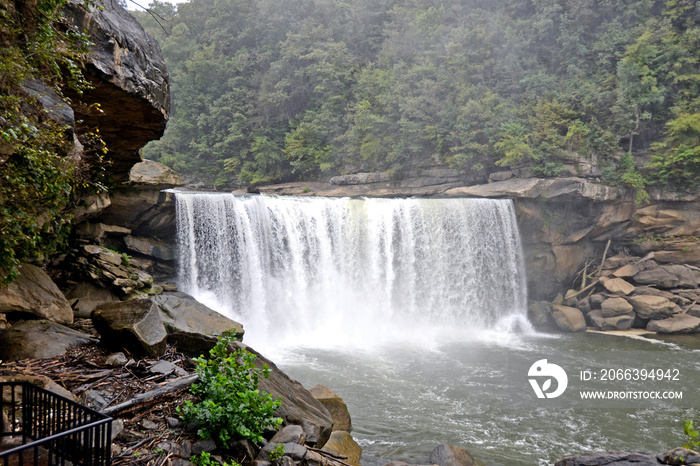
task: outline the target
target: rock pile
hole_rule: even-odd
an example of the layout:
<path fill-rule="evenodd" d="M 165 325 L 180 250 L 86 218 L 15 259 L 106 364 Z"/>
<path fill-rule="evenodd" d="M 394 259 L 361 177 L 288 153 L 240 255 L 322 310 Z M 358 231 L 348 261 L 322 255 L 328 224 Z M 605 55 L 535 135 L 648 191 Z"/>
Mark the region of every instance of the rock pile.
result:
<path fill-rule="evenodd" d="M 539 326 L 552 325 L 560 330 L 572 332 L 583 331 L 589 326 L 599 330 L 625 330 L 636 328 L 664 334 L 700 333 L 700 294 L 698 287 L 700 280 L 700 268 L 690 265 L 662 265 L 653 259 L 652 253 L 644 258 L 626 255 L 615 256 L 606 260 L 596 281 L 581 291 L 569 290 L 564 297 L 558 296 L 553 303 L 537 302 L 530 305 L 529 314 L 532 322 Z"/>

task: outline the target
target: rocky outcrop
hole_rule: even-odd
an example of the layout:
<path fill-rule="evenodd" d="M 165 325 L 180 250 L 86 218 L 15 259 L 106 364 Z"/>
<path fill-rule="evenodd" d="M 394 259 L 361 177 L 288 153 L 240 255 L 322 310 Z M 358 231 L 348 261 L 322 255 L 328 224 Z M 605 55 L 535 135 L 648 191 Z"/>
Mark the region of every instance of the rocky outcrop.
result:
<path fill-rule="evenodd" d="M 105 304 L 98 307 L 92 314 L 92 318 L 95 329 L 101 334 L 101 343 L 109 348 L 120 350 L 125 349 L 131 353 L 156 357 L 165 353 L 167 333 L 159 315 L 158 306 L 151 299 L 135 299 L 122 302 Z"/>
<path fill-rule="evenodd" d="M 31 316 L 65 324 L 73 323 L 73 312 L 70 305 L 63 294 L 47 274 L 40 268 L 30 264 L 22 264 L 19 271 L 19 276 L 17 280 L 7 286 L 0 289 L 0 312 L 11 316 L 18 313 L 20 317 Z"/>
<path fill-rule="evenodd" d="M 656 455 L 638 451 L 621 451 L 593 452 L 576 455 L 565 456 L 556 462 L 554 466 L 624 466 L 633 465 L 637 466 L 682 465 L 694 465 L 700 463 L 700 455 L 696 452 L 683 448 L 677 448 L 668 452 Z"/>
<path fill-rule="evenodd" d="M 78 0 L 69 0 L 64 9 L 64 22 L 68 27 L 87 32 L 93 44 L 84 60 L 85 73 L 93 88 L 85 91 L 79 99 L 84 105 L 74 107 L 78 131 L 90 131 L 97 127 L 109 150 L 107 157 L 110 164 L 110 173 L 116 180 L 125 180 L 132 166 L 140 161 L 139 150 L 148 142 L 162 136 L 168 118 L 170 103 L 169 79 L 164 60 L 158 44 L 118 2 L 100 1 L 88 4 Z M 98 108 L 91 104 L 99 104 Z"/>
<path fill-rule="evenodd" d="M 33 320 L 14 323 L 11 328 L 0 332 L 0 360 L 12 361 L 24 359 L 46 358 L 64 354 L 69 348 L 96 341 L 90 335 L 74 330 L 57 323 L 44 320 Z"/>
<path fill-rule="evenodd" d="M 191 357 L 196 357 L 207 353 L 218 342 L 217 337 L 226 331 L 233 330 L 239 342 L 243 339 L 244 331 L 241 324 L 226 317 L 198 302 L 192 297 L 184 293 L 178 292 L 167 292 L 153 298 L 154 303 L 158 306 L 159 314 L 168 334 L 168 342 L 177 346 L 178 350 Z"/>
<path fill-rule="evenodd" d="M 431 453 L 429 459 L 430 464 L 441 466 L 482 466 L 485 464 L 475 458 L 466 450 L 450 444 L 444 443 L 437 446 Z"/>
<path fill-rule="evenodd" d="M 331 415 L 333 420 L 333 431 L 340 430 L 338 431 L 352 432 L 352 424 L 350 415 L 347 406 L 341 397 L 327 387 L 319 384 L 308 390 L 328 411 Z"/>

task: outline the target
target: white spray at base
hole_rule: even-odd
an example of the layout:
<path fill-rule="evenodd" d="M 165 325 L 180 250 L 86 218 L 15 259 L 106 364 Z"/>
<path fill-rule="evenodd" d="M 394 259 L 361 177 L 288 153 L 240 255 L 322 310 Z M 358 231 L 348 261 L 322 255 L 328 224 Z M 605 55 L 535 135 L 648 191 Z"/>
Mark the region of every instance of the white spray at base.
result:
<path fill-rule="evenodd" d="M 281 347 L 286 345 L 363 347 L 377 342 L 441 340 L 481 334 L 487 331 L 531 330 L 526 318 L 526 289 L 522 253 L 512 201 L 504 200 L 460 199 L 399 199 L 250 196 L 203 193 L 176 193 L 180 288 L 221 313 L 243 323 L 247 341 L 258 347 Z"/>

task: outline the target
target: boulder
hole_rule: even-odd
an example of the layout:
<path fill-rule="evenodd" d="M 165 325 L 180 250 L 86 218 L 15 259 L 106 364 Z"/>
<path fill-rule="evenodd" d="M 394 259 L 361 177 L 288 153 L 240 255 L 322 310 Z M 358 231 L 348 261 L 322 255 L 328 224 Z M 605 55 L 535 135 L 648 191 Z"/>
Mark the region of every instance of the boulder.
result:
<path fill-rule="evenodd" d="M 674 465 L 695 465 L 700 464 L 700 453 L 686 448 L 679 447 L 667 452 L 657 455 L 657 459 L 663 464 Z"/>
<path fill-rule="evenodd" d="M 674 313 L 675 304 L 668 299 L 660 296 L 646 295 L 636 295 L 627 298 L 628 302 L 633 306 L 634 311 L 639 317 L 644 319 L 659 320 L 670 317 Z"/>
<path fill-rule="evenodd" d="M 635 287 L 622 278 L 612 278 L 608 279 L 601 279 L 601 282 L 605 289 L 611 293 L 617 295 L 621 295 L 625 296 L 631 294 L 635 289 Z"/>
<path fill-rule="evenodd" d="M 344 461 L 354 466 L 360 466 L 361 463 L 362 449 L 355 441 L 350 433 L 342 430 L 334 430 L 329 439 L 322 449 L 322 450 L 333 454 L 348 457 Z"/>
<path fill-rule="evenodd" d="M 567 332 L 580 332 L 586 330 L 586 323 L 582 312 L 576 308 L 560 305 L 552 305 L 552 316 L 558 328 Z"/>
<path fill-rule="evenodd" d="M 528 307 L 528 311 L 527 316 L 532 325 L 538 328 L 546 328 L 551 326 L 552 320 L 551 304 L 545 301 L 532 302 Z"/>
<path fill-rule="evenodd" d="M 171 261 L 176 259 L 176 255 L 172 247 L 168 244 L 162 241 L 150 238 L 137 237 L 129 235 L 124 238 L 124 242 L 129 250 L 143 255 L 166 261 Z"/>
<path fill-rule="evenodd" d="M 287 425 L 281 429 L 270 439 L 270 443 L 284 444 L 287 443 L 296 443 L 302 445 L 306 442 L 306 437 L 301 426 L 297 425 Z"/>
<path fill-rule="evenodd" d="M 667 265 L 662 267 L 664 268 L 670 273 L 674 275 L 678 280 L 677 288 L 681 288 L 690 289 L 697 288 L 698 282 L 694 271 L 685 265 Z"/>
<path fill-rule="evenodd" d="M 44 320 L 17 322 L 9 329 L 0 334 L 0 359 L 8 361 L 27 359 L 45 358 L 63 355 L 69 348 L 97 341 L 92 336 L 69 328 L 57 323 Z"/>
<path fill-rule="evenodd" d="M 589 298 L 591 308 L 595 309 L 596 308 L 600 308 L 601 304 L 607 299 L 607 297 L 601 293 L 595 293 L 597 294 L 592 294 Z"/>
<path fill-rule="evenodd" d="M 217 342 L 217 337 L 225 331 L 234 329 L 238 340 L 243 340 L 244 331 L 241 324 L 230 319 L 198 302 L 191 296 L 181 292 L 165 292 L 160 295 L 152 298 L 158 308 L 160 319 L 164 324 L 168 334 L 168 341 L 177 346 L 178 350 L 190 356 L 197 356 L 207 353 Z"/>
<path fill-rule="evenodd" d="M 339 431 L 352 432 L 352 427 L 351 418 L 347 406 L 341 397 L 328 388 L 319 384 L 308 390 L 328 411 L 331 415 L 333 420 L 333 431 Z"/>
<path fill-rule="evenodd" d="M 679 314 L 666 319 L 649 321 L 646 328 L 649 331 L 656 332 L 662 334 L 681 334 L 696 333 L 700 332 L 700 318 L 685 314 Z"/>
<path fill-rule="evenodd" d="M 652 287 L 646 286 L 639 286 L 635 288 L 635 295 L 648 295 L 659 296 L 664 297 L 677 304 L 679 303 L 679 296 L 676 295 L 668 291 Z"/>
<path fill-rule="evenodd" d="M 151 299 L 134 299 L 122 302 L 103 304 L 92 313 L 92 320 L 96 330 L 101 334 L 103 345 L 116 349 L 125 349 L 130 352 L 155 357 L 165 354 L 167 333 L 160 318 L 158 307 Z"/>
<path fill-rule="evenodd" d="M 176 226 L 174 193 L 165 191 L 144 189 L 130 189 L 126 190 L 116 190 L 111 195 L 111 204 L 98 219 L 103 223 L 119 225 L 129 229 L 136 235 L 172 235 Z"/>
<path fill-rule="evenodd" d="M 259 451 L 256 457 L 256 461 L 270 461 L 270 455 L 274 449 L 278 447 L 280 444 L 284 446 L 284 457 L 288 457 L 295 461 L 300 461 L 306 457 L 308 451 L 306 447 L 297 443 L 281 443 L 270 441 Z"/>
<path fill-rule="evenodd" d="M 70 288 L 66 294 L 66 298 L 71 302 L 74 310 L 79 317 L 90 317 L 90 313 L 98 306 L 105 303 L 116 302 L 120 301 L 118 297 L 108 289 L 96 286 L 88 282 L 81 282 Z"/>
<path fill-rule="evenodd" d="M 632 466 L 658 466 L 659 464 L 655 455 L 650 454 L 638 451 L 618 451 L 616 452 L 594 452 L 577 455 L 566 456 L 558 460 L 554 466 Z"/>
<path fill-rule="evenodd" d="M 429 463 L 440 466 L 482 466 L 485 464 L 472 456 L 467 450 L 445 443 L 444 443 L 437 446 L 430 454 Z"/>
<path fill-rule="evenodd" d="M 626 330 L 631 329 L 635 321 L 635 317 L 628 315 L 621 315 L 613 317 L 604 317 L 601 310 L 593 310 L 586 315 L 586 319 L 592 326 L 601 331 L 622 330 Z"/>
<path fill-rule="evenodd" d="M 629 315 L 633 317 L 633 307 L 625 298 L 619 297 L 613 297 L 605 300 L 601 305 L 601 309 L 603 317 L 615 317 L 621 315 Z"/>
<path fill-rule="evenodd" d="M 82 223 L 75 228 L 75 234 L 82 239 L 97 243 L 101 243 L 106 237 L 121 237 L 132 234 L 130 229 L 115 225 L 107 225 L 99 222 L 97 223 Z"/>
<path fill-rule="evenodd" d="M 680 282 L 676 275 L 668 271 L 666 267 L 660 266 L 655 268 L 641 271 L 633 276 L 633 280 L 637 283 L 650 286 L 669 289 L 677 287 Z"/>
<path fill-rule="evenodd" d="M 176 187 L 184 185 L 185 183 L 181 176 L 169 167 L 161 163 L 146 159 L 134 165 L 131 169 L 129 175 L 129 185 L 134 187 L 141 188 L 157 189 L 158 190 Z"/>
<path fill-rule="evenodd" d="M 6 314 L 17 313 L 22 317 L 29 315 L 59 323 L 68 324 L 73 323 L 73 310 L 63 294 L 47 274 L 40 268 L 30 264 L 21 264 L 18 278 L 7 286 L 0 288 L 0 312 Z"/>
<path fill-rule="evenodd" d="M 281 417 L 284 425 L 295 424 L 301 426 L 306 436 L 306 443 L 317 448 L 322 448 L 330 436 L 333 425 L 333 420 L 330 414 L 322 404 L 314 398 L 312 394 L 297 381 L 292 379 L 283 372 L 271 361 L 263 356 L 252 348 L 236 340 L 231 344 L 232 350 L 243 349 L 256 355 L 255 363 L 259 368 L 266 364 L 270 371 L 270 377 L 259 379 L 259 389 L 270 393 L 276 398 L 281 399 L 281 405 L 274 415 Z"/>
<path fill-rule="evenodd" d="M 591 306 L 590 301 L 588 297 L 582 297 L 578 302 L 577 308 L 582 312 L 585 314 L 589 313 L 591 310 Z"/>

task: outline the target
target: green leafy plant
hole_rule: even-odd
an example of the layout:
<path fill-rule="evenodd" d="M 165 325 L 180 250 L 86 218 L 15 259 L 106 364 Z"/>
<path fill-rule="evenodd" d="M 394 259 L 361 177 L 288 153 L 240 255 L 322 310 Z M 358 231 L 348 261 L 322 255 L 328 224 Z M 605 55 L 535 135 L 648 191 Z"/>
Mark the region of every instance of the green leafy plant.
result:
<path fill-rule="evenodd" d="M 197 466 L 240 466 L 240 464 L 234 461 L 230 462 L 224 462 L 222 464 L 212 459 L 210 453 L 206 452 L 203 452 L 199 455 L 194 455 L 190 457 L 190 461 Z"/>
<path fill-rule="evenodd" d="M 272 462 L 284 456 L 285 452 L 285 448 L 284 444 L 277 444 L 272 450 L 269 455 L 269 460 Z"/>
<path fill-rule="evenodd" d="M 684 426 L 684 433 L 688 440 L 684 447 L 692 450 L 700 448 L 700 433 L 695 429 L 693 420 L 686 420 Z"/>
<path fill-rule="evenodd" d="M 195 359 L 199 383 L 192 386 L 191 392 L 199 397 L 201 401 L 194 403 L 188 400 L 177 410 L 186 422 L 194 422 L 198 429 L 198 435 L 203 438 L 213 437 L 228 449 L 229 440 L 248 439 L 258 443 L 263 441 L 262 433 L 268 428 L 278 428 L 283 421 L 272 414 L 280 405 L 280 400 L 273 399 L 272 395 L 258 389 L 259 377 L 269 378 L 269 370 L 266 364 L 261 368 L 256 367 L 254 355 L 242 349 L 232 351 L 229 344 L 235 341 L 235 334 L 231 330 L 221 335 L 216 345 L 209 351 L 209 358 L 201 357 Z"/>

